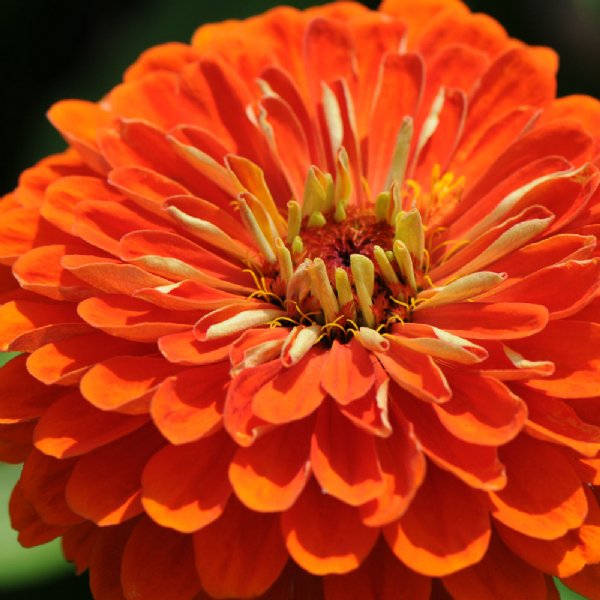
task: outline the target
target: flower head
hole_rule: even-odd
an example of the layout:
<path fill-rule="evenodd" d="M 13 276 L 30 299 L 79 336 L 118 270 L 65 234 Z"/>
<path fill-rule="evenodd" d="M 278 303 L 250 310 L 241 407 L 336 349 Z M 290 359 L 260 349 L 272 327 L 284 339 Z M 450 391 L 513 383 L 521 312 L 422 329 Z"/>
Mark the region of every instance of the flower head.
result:
<path fill-rule="evenodd" d="M 11 517 L 23 545 L 37 545 L 62 535 L 66 555 L 89 574 L 96 599 L 190 600 L 194 598 L 340 599 L 521 598 L 544 600 L 556 592 L 550 575 L 596 598 L 600 553 L 600 332 L 599 187 L 600 102 L 583 96 L 555 99 L 556 56 L 550 49 L 529 47 L 509 37 L 495 21 L 451 0 L 385 0 L 377 13 L 347 2 L 301 11 L 283 7 L 246 21 L 206 25 L 197 31 L 191 45 L 169 44 L 146 51 L 101 103 L 66 100 L 53 106 L 48 116 L 70 147 L 23 173 L 19 187 L 0 202 L 0 345 L 21 354 L 0 371 L 0 457 L 25 464 L 11 501 Z"/>

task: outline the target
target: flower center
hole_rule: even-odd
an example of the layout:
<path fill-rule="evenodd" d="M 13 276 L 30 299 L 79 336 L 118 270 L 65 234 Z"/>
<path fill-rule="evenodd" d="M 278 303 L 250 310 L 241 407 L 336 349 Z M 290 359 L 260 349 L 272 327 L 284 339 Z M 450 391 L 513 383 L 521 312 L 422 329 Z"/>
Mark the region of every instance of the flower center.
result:
<path fill-rule="evenodd" d="M 449 254 L 445 246 L 435 247 L 435 239 L 440 230 L 439 223 L 460 198 L 462 183 L 450 174 L 441 175 L 439 165 L 434 168 L 429 192 L 425 193 L 417 182 L 408 180 L 401 186 L 395 181 L 367 207 L 349 203 L 352 191 L 344 149 L 339 154 L 335 178 L 313 166 L 307 175 L 302 206 L 295 200 L 288 202 L 287 233 L 285 240 L 278 235 L 276 221 L 256 203 L 252 206 L 242 199 L 240 206 L 242 217 L 262 252 L 264 261 L 251 270 L 257 289 L 253 296 L 274 304 L 285 311 L 285 316 L 278 317 L 271 323 L 275 326 L 313 326 L 320 328 L 321 336 L 347 341 L 354 332 L 363 326 L 383 333 L 389 325 L 410 319 L 412 311 L 423 300 L 419 294 L 434 286 L 427 274 L 433 250 L 437 263 Z M 423 216 L 427 217 L 429 228 L 424 227 Z"/>

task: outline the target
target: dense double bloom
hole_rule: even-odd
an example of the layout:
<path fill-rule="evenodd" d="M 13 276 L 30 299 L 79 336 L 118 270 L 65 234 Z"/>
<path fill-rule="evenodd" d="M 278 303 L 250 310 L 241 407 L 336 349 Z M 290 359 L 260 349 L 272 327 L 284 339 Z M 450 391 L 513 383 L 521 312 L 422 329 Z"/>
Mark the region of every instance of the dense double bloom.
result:
<path fill-rule="evenodd" d="M 22 174 L 19 187 L 0 202 L 0 347 L 22 353 L 0 370 L 0 459 L 25 464 L 9 508 L 21 542 L 28 547 L 62 536 L 66 556 L 90 574 L 92 591 L 98 600 L 183 600 L 217 598 L 376 600 L 447 598 L 462 600 L 557 598 L 552 575 L 591 598 L 600 598 L 600 344 L 599 178 L 600 103 L 584 96 L 555 99 L 556 54 L 511 40 L 496 22 L 451 0 L 386 0 L 378 13 L 352 3 L 337 3 L 303 12 L 284 7 L 247 21 L 207 25 L 198 30 L 191 45 L 169 44 L 149 50 L 127 71 L 123 82 L 98 103 L 70 100 L 55 104 L 48 116 L 70 147 Z"/>

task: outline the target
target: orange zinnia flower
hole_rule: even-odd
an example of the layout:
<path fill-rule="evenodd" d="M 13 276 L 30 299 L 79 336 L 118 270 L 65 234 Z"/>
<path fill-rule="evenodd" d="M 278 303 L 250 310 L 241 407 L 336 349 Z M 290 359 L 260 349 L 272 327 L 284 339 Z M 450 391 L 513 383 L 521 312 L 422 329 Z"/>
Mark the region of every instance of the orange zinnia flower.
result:
<path fill-rule="evenodd" d="M 98 600 L 233 598 L 357 600 L 555 598 L 554 575 L 591 598 L 600 598 L 600 446 L 600 265 L 595 244 L 600 228 L 599 162 L 600 103 L 582 95 L 555 100 L 556 55 L 512 40 L 492 18 L 471 13 L 458 0 L 385 0 L 379 12 L 346 2 L 301 12 L 285 7 L 246 21 L 203 26 L 189 45 L 168 44 L 147 51 L 100 103 L 64 100 L 48 114 L 71 148 L 25 172 L 17 189 L 0 203 L 0 346 L 23 353 L 2 369 L 0 388 L 0 457 L 25 464 L 9 508 L 21 542 L 28 547 L 62 536 L 66 556 L 90 574 L 92 591 Z"/>

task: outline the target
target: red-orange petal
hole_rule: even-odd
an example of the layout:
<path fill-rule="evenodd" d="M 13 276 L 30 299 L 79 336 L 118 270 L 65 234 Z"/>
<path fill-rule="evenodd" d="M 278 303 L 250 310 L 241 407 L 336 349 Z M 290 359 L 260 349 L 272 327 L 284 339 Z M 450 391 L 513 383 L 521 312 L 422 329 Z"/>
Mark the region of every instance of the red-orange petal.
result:
<path fill-rule="evenodd" d="M 227 475 L 228 466 L 235 448 L 228 436 L 223 431 L 214 435 L 190 444 L 179 446 L 168 445 L 151 458 L 142 473 L 142 502 L 147 514 L 158 524 L 185 533 L 191 533 L 204 527 L 221 516 L 231 493 L 231 487 Z"/>
<path fill-rule="evenodd" d="M 227 385 L 229 381 L 228 376 L 229 365 L 225 361 L 212 366 L 188 369 L 176 376 L 166 379 L 158 388 L 151 401 L 150 414 L 156 426 L 171 443 L 176 445 L 189 443 L 211 434 L 222 426 L 222 417 Z"/>
<path fill-rule="evenodd" d="M 395 557 L 384 542 L 380 541 L 360 567 L 356 570 L 344 575 L 329 575 L 324 578 L 323 583 L 326 600 L 430 600 L 431 580 L 414 572 Z"/>
<path fill-rule="evenodd" d="M 312 438 L 310 458 L 314 475 L 322 489 L 327 493 L 352 506 L 358 506 L 375 499 L 384 491 L 385 485 L 378 457 L 374 436 L 358 428 L 341 414 L 334 403 L 328 401 L 322 405 L 317 414 L 315 430 Z"/>
<path fill-rule="evenodd" d="M 165 378 L 172 375 L 181 369 L 177 366 L 170 363 L 161 358 L 146 356 L 117 356 L 106 360 L 95 365 L 84 375 L 80 383 L 80 391 L 86 400 L 101 410 L 108 410 L 130 414 L 143 414 L 148 412 L 151 395 Z"/>
<path fill-rule="evenodd" d="M 143 518 L 137 523 L 125 545 L 121 570 L 121 579 L 125 600 L 135 600 L 141 598 L 145 600 L 192 600 L 201 589 L 195 569 L 192 543 L 190 537 L 156 525 L 149 518 Z"/>
<path fill-rule="evenodd" d="M 468 485 L 477 489 L 488 490 L 495 490 L 502 489 L 506 483 L 506 473 L 504 467 L 498 458 L 498 453 L 496 448 L 467 443 L 460 440 L 454 436 L 441 424 L 432 407 L 404 395 L 396 388 L 391 386 L 392 397 L 401 409 L 404 416 L 414 427 L 415 435 L 425 454 L 438 466 L 454 474 Z"/>
<path fill-rule="evenodd" d="M 66 489 L 66 501 L 74 512 L 102 527 L 119 524 L 142 512 L 140 479 L 143 468 L 150 457 L 163 445 L 164 441 L 151 426 L 147 426 L 112 443 L 95 450 L 80 458 L 69 479 Z"/>
<path fill-rule="evenodd" d="M 292 506 L 304 488 L 310 476 L 310 440 L 314 425 L 314 419 L 310 418 L 279 427 L 259 437 L 251 446 L 237 449 L 229 467 L 229 479 L 238 498 L 250 509 L 261 512 L 278 512 L 286 510 Z"/>
<path fill-rule="evenodd" d="M 340 404 L 345 405 L 364 396 L 374 384 L 374 369 L 368 352 L 354 337 L 348 344 L 341 344 L 336 340 L 329 351 L 326 364 L 323 370 L 321 383 L 324 389 Z"/>
<path fill-rule="evenodd" d="M 148 419 L 144 416 L 132 416 L 100 411 L 91 405 L 77 393 L 73 392 L 55 402 L 41 417 L 34 431 L 33 441 L 36 448 L 46 454 L 59 458 L 65 458 L 81 455 L 116 440 L 142 426 Z"/>
<path fill-rule="evenodd" d="M 282 370 L 274 377 L 257 390 L 252 401 L 252 409 L 257 417 L 274 424 L 280 424 L 303 418 L 312 413 L 322 402 L 326 398 L 326 393 L 321 386 L 321 380 L 324 367 L 327 360 L 327 353 L 317 349 L 313 349 L 298 363 Z"/>
<path fill-rule="evenodd" d="M 545 540 L 557 539 L 571 529 L 581 526 L 588 510 L 588 505 L 583 487 L 578 477 L 562 454 L 549 444 L 522 435 L 500 449 L 500 454 L 507 467 L 508 483 L 504 489 L 489 494 L 491 513 L 498 521 L 526 535 Z"/>
<path fill-rule="evenodd" d="M 485 555 L 478 563 L 458 572 L 444 577 L 443 582 L 454 600 L 495 600 L 499 598 L 515 600 L 548 600 L 546 583 L 543 574 L 508 550 L 495 534 L 491 540 L 488 550 Z"/>
<path fill-rule="evenodd" d="M 388 525 L 384 531 L 386 539 L 395 555 L 411 569 L 425 575 L 438 577 L 453 573 L 480 561 L 487 549 L 491 533 L 488 511 L 482 496 L 461 482 L 452 475 L 431 466 L 423 484 L 406 512 L 398 522 Z"/>
<path fill-rule="evenodd" d="M 446 369 L 445 374 L 452 389 L 452 400 L 441 405 L 432 405 L 441 422 L 448 431 L 465 442 L 490 446 L 498 446 L 508 442 L 518 434 L 524 425 L 527 414 L 527 405 L 505 385 L 493 378 L 471 372 Z"/>
<path fill-rule="evenodd" d="M 281 523 L 283 534 L 288 551 L 294 560 L 305 570 L 315 575 L 338 574 L 350 572 L 359 566 L 375 544 L 379 533 L 378 529 L 365 526 L 360 520 L 358 510 L 337 500 L 332 496 L 321 491 L 315 481 L 311 480 L 300 497 L 290 509 L 282 514 Z"/>
<path fill-rule="evenodd" d="M 65 500 L 65 487 L 75 465 L 75 460 L 59 460 L 45 455 L 33 448 L 24 464 L 20 479 L 20 484 L 23 495 L 31 504 L 36 513 L 48 524 L 70 526 L 81 522 L 83 518 L 74 513 Z"/>
<path fill-rule="evenodd" d="M 401 517 L 407 509 L 424 479 L 426 472 L 426 460 L 419 446 L 414 434 L 413 428 L 397 409 L 393 409 L 390 419 L 392 424 L 392 435 L 388 438 L 376 440 L 377 451 L 385 484 L 385 488 L 377 498 L 365 504 L 360 508 L 361 518 L 366 525 L 373 527 L 385 525 Z"/>
<path fill-rule="evenodd" d="M 277 516 L 250 511 L 232 497 L 222 517 L 193 535 L 196 565 L 204 590 L 213 597 L 220 598 L 240 597 L 245 598 L 255 597 L 265 592 L 275 581 L 284 567 L 288 557 L 282 539 Z"/>

